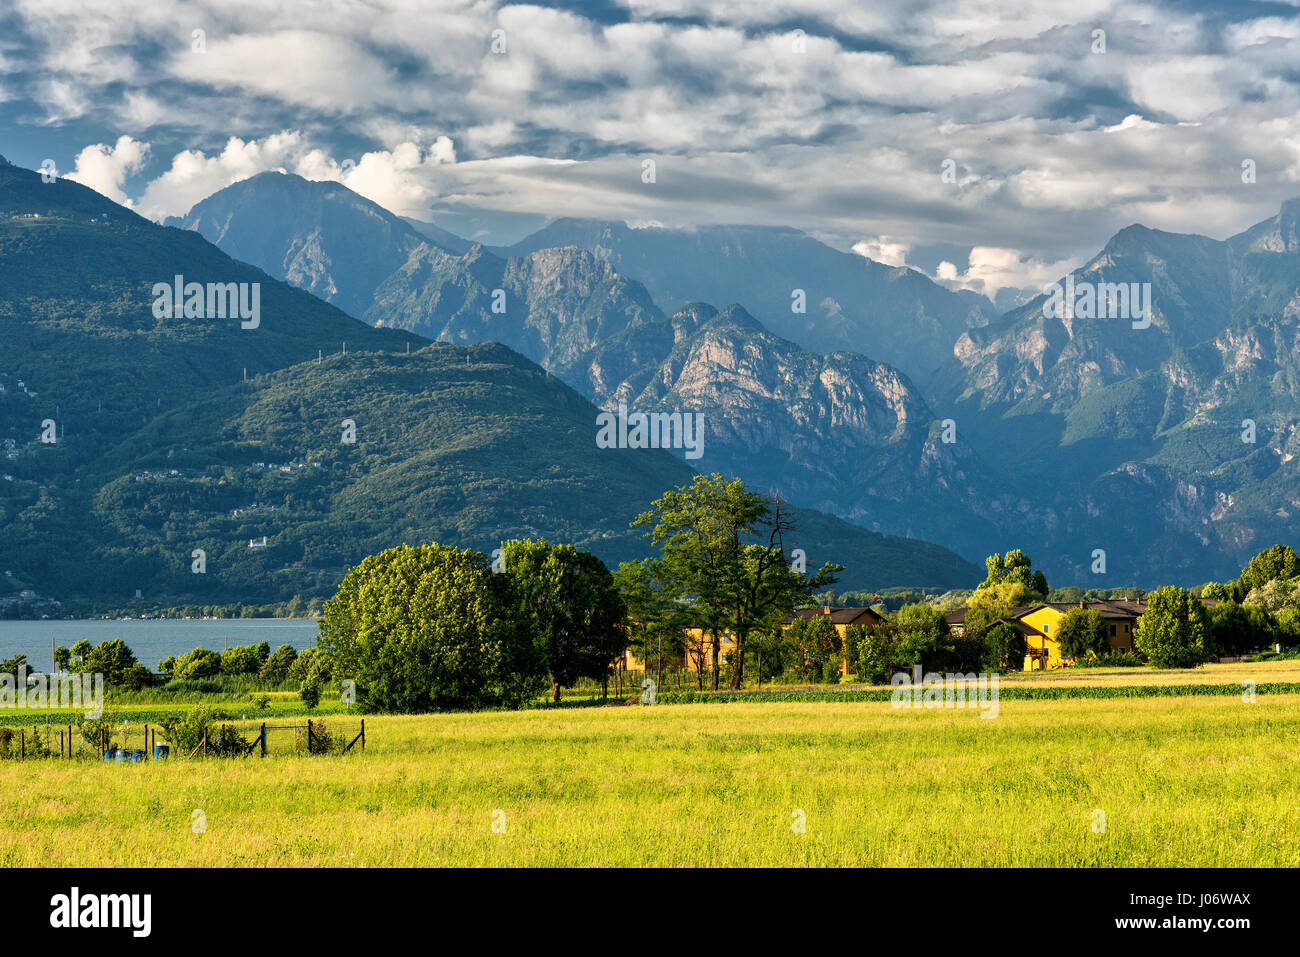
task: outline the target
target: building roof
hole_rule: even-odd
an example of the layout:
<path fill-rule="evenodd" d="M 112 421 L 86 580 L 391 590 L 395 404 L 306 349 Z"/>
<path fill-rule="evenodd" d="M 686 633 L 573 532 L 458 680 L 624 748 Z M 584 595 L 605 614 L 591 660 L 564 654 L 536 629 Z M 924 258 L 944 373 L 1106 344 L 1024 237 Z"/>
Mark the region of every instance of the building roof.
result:
<path fill-rule="evenodd" d="M 810 619 L 824 615 L 830 618 L 832 624 L 846 624 L 844 625 L 875 623 L 883 620 L 882 616 L 869 607 L 856 607 L 838 608 L 827 606 L 795 609 L 791 621 L 795 618 Z"/>

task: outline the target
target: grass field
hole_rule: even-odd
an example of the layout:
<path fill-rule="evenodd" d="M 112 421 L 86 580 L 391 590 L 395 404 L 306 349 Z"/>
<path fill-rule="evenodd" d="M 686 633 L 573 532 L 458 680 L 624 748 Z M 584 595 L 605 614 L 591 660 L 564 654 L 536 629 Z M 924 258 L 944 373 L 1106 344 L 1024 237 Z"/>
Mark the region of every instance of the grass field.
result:
<path fill-rule="evenodd" d="M 994 721 L 971 710 L 895 710 L 886 703 L 779 703 L 582 708 L 500 713 L 368 718 L 365 755 L 296 757 L 283 739 L 270 757 L 129 765 L 58 761 L 0 762 L 0 865 L 845 865 L 1298 866 L 1300 858 L 1300 695 L 1272 695 L 1247 704 L 1238 697 L 1004 701 Z M 1278 666 L 1256 667 L 1260 681 L 1284 680 Z M 335 730 L 353 730 L 356 718 L 329 717 Z M 195 810 L 204 814 L 203 834 L 191 827 Z"/>

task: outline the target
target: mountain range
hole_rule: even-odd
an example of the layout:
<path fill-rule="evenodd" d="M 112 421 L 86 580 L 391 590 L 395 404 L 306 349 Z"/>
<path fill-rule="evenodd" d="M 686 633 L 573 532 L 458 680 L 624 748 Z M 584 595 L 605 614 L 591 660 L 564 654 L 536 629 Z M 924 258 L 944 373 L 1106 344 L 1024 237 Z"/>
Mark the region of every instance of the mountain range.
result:
<path fill-rule="evenodd" d="M 381 273 L 388 257 L 431 253 L 433 246 L 403 221 L 377 211 L 353 194 L 322 191 L 317 205 L 296 207 L 291 196 L 261 203 L 284 228 L 271 241 L 244 235 L 248 213 L 237 203 L 203 220 L 251 258 L 275 257 L 271 268 L 236 260 L 195 230 L 156 225 L 84 187 L 4 164 L 0 169 L 0 431 L 4 444 L 0 498 L 0 597 L 26 588 L 69 605 L 120 604 L 135 595 L 167 603 L 269 602 L 331 594 L 346 568 L 371 552 L 400 543 L 433 540 L 490 550 L 507 538 L 539 535 L 591 549 L 611 563 L 649 553 L 648 542 L 629 522 L 659 494 L 696 474 L 682 459 L 657 449 L 596 449 L 597 406 L 505 342 L 435 343 L 414 331 L 368 325 L 324 300 L 346 298 Z M 834 560 L 846 566 L 842 587 L 877 588 L 903 584 L 958 585 L 978 578 L 976 567 L 940 545 L 885 535 L 808 508 L 796 508 L 798 543 L 815 563 Z M 205 313 L 214 286 L 260 290 L 257 322 Z M 159 309 L 159 294 L 178 283 L 208 290 L 195 315 Z M 348 252 L 357 237 L 370 246 L 368 259 Z M 252 192 L 284 184 L 264 176 Z M 467 244 L 460 260 L 488 253 Z"/>
<path fill-rule="evenodd" d="M 370 324 L 459 344 L 498 340 L 543 366 L 601 408 L 702 411 L 710 424 L 702 468 L 721 468 L 869 528 L 944 542 L 969 559 L 1020 546 L 1059 581 L 1099 586 L 1227 577 L 1259 548 L 1296 532 L 1300 493 L 1295 471 L 1300 287 L 1296 200 L 1276 216 L 1226 240 L 1128 226 L 1073 275 L 1072 283 L 1149 283 L 1152 321 L 1143 329 L 1124 319 L 1053 317 L 1041 296 L 1000 316 L 984 297 L 945 289 L 915 270 L 877 264 L 785 227 L 633 228 L 621 223 L 561 218 L 511 246 L 493 249 L 461 242 L 424 224 L 387 246 L 388 276 L 350 271 L 349 248 L 382 246 L 366 231 L 384 212 L 355 194 L 334 201 L 347 220 L 317 215 L 252 262 L 274 274 L 302 248 L 331 249 L 324 289 Z M 315 195 L 339 196 L 340 186 L 265 173 L 204 200 L 176 224 L 197 231 L 234 256 L 282 227 L 262 214 L 261 190 L 291 189 L 301 210 L 322 208 Z"/>

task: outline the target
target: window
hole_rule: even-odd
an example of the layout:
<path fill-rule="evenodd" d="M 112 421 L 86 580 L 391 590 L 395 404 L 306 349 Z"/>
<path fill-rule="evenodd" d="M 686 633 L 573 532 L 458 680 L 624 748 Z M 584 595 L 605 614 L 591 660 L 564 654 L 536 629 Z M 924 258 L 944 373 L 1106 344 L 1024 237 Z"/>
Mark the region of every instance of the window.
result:
<path fill-rule="evenodd" d="M 1110 632 L 1111 636 L 1115 636 L 1117 633 L 1117 627 L 1113 622 L 1110 626 Z"/>
<path fill-rule="evenodd" d="M 1049 624 L 1044 624 L 1043 629 L 1044 634 L 1050 633 L 1050 629 L 1051 625 Z"/>
<path fill-rule="evenodd" d="M 1127 648 L 1123 646 L 1119 646 L 1117 650 L 1118 650 L 1118 652 L 1122 654 L 1127 652 Z"/>

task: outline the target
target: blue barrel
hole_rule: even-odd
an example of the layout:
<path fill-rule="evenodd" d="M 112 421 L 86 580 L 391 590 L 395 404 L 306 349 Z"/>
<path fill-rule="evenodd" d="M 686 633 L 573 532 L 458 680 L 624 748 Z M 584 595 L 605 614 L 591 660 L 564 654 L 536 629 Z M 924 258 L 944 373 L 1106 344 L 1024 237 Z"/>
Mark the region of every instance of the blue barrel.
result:
<path fill-rule="evenodd" d="M 153 747 L 153 754 L 154 760 L 166 759 L 169 755 L 169 745 L 163 744 L 155 744 Z"/>
<path fill-rule="evenodd" d="M 126 760 L 133 763 L 144 762 L 145 753 L 144 750 L 137 749 L 126 752 L 127 756 Z"/>
<path fill-rule="evenodd" d="M 106 749 L 103 753 L 103 761 L 114 761 L 114 752 Z"/>
<path fill-rule="evenodd" d="M 128 752 L 124 750 L 117 750 L 114 756 L 114 760 L 117 762 L 126 762 L 128 759 Z"/>

